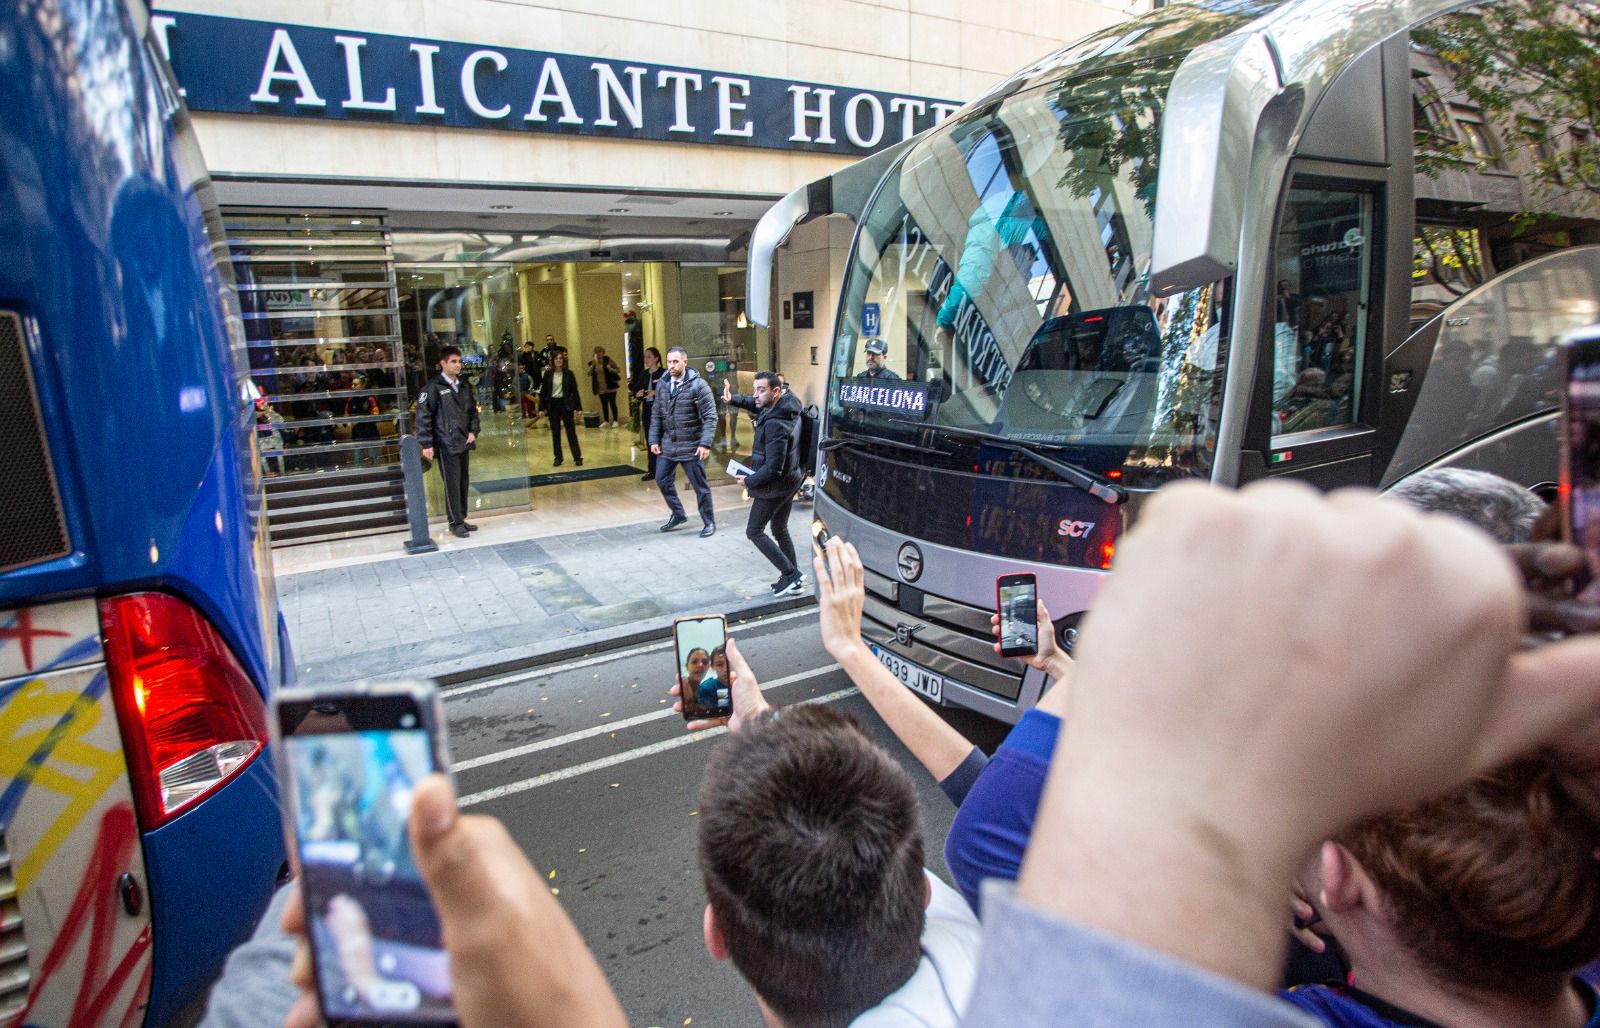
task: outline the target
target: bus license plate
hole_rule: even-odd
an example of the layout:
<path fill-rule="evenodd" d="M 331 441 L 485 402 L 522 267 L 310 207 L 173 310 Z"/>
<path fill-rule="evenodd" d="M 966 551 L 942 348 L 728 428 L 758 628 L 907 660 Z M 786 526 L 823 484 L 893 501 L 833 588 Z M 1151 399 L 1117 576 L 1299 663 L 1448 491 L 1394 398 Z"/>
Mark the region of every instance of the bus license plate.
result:
<path fill-rule="evenodd" d="M 943 681 L 942 677 L 904 659 L 892 652 L 874 645 L 872 651 L 879 661 L 907 687 L 935 702 L 941 702 Z"/>

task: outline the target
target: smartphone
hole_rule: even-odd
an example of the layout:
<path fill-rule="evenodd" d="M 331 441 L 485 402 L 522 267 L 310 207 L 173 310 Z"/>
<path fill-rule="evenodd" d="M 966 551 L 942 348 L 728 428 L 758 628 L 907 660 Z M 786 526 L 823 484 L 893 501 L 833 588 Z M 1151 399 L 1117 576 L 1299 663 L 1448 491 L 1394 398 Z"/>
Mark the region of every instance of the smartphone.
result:
<path fill-rule="evenodd" d="M 412 856 L 407 829 L 414 787 L 426 775 L 450 768 L 437 688 L 430 682 L 401 681 L 281 690 L 273 700 L 282 793 L 289 799 L 285 833 L 298 861 L 317 991 L 324 1019 L 330 1026 L 411 1025 L 454 1025 L 449 967 L 438 918 Z"/>
<path fill-rule="evenodd" d="M 731 686 L 732 678 L 726 653 L 726 620 L 720 615 L 678 618 L 674 624 L 675 654 L 683 713 L 686 720 L 729 717 L 733 711 Z"/>
<path fill-rule="evenodd" d="M 1037 653 L 1037 592 L 1035 575 L 1029 573 L 1001 575 L 996 582 L 996 608 L 999 621 L 1001 655 L 1006 657 L 1027 656 Z"/>
<path fill-rule="evenodd" d="M 1561 346 L 1564 376 L 1562 451 L 1560 491 L 1565 539 L 1583 550 L 1587 563 L 1580 587 L 1600 575 L 1600 332 L 1589 331 L 1567 339 Z"/>

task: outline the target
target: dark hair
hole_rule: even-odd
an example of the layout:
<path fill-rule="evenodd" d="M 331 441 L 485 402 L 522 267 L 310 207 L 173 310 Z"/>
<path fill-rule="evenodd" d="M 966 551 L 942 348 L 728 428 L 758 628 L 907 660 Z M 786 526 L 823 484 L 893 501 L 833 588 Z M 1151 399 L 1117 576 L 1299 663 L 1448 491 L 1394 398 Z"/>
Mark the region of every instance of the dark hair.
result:
<path fill-rule="evenodd" d="M 739 972 L 789 1028 L 843 1027 L 903 985 L 919 965 L 926 892 L 918 801 L 906 771 L 877 747 L 854 719 L 822 705 L 795 705 L 776 718 L 738 732 L 712 752 L 700 790 L 699 862 L 715 921 Z"/>
<path fill-rule="evenodd" d="M 1594 855 L 1600 843 L 1600 822 L 1593 804 L 1595 776 L 1565 775 L 1551 756 L 1523 759 L 1444 796 L 1406 809 L 1365 819 L 1338 837 L 1382 892 L 1391 927 L 1407 950 L 1441 981 L 1533 1000 L 1544 989 L 1565 987 L 1567 975 L 1600 955 L 1600 864 Z"/>
<path fill-rule="evenodd" d="M 1546 504 L 1523 486 L 1492 473 L 1464 468 L 1436 468 L 1410 476 L 1393 487 L 1387 494 L 1425 512 L 1450 514 L 1466 520 L 1504 544 L 1526 542 Z"/>
<path fill-rule="evenodd" d="M 667 353 L 669 356 L 675 352 L 684 356 L 685 360 L 687 360 L 687 351 L 681 346 L 673 346 L 668 348 Z"/>
<path fill-rule="evenodd" d="M 457 346 L 451 345 L 445 345 L 439 350 L 438 359 L 441 361 L 445 360 L 452 356 L 461 357 L 461 351 Z"/>
<path fill-rule="evenodd" d="M 767 383 L 769 389 L 783 389 L 783 384 L 779 376 L 776 372 L 768 371 L 758 371 L 754 377 L 754 381 L 763 381 Z"/>
<path fill-rule="evenodd" d="M 646 348 L 644 352 L 645 354 L 654 356 L 658 364 L 663 363 L 663 359 L 659 350 L 656 347 L 652 346 Z"/>

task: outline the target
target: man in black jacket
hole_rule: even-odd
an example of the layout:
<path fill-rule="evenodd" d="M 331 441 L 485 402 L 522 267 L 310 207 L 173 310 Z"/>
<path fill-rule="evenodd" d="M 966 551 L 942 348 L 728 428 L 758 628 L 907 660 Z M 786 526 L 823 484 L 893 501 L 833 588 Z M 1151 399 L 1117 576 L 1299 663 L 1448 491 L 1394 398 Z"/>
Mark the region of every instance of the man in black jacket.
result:
<path fill-rule="evenodd" d="M 480 423 L 472 384 L 461 379 L 461 352 L 456 346 L 444 346 L 440 352 L 440 372 L 420 394 L 417 405 L 416 432 L 424 458 L 437 461 L 444 482 L 447 511 L 451 534 L 463 538 L 478 527 L 466 523 L 470 451 L 474 446 Z"/>
<path fill-rule="evenodd" d="M 750 463 L 751 474 L 737 477 L 752 498 L 746 536 L 780 572 L 780 578 L 770 586 L 774 595 L 798 594 L 804 586 L 788 527 L 795 492 L 803 477 L 798 449 L 802 409 L 798 400 L 784 388 L 777 373 L 764 371 L 756 373 L 753 396 L 734 395 L 726 379 L 723 385 L 723 401 L 731 406 L 756 412 L 755 437 Z M 771 538 L 765 533 L 770 522 Z"/>
<path fill-rule="evenodd" d="M 672 513 L 660 530 L 669 531 L 686 522 L 687 517 L 674 484 L 676 469 L 681 463 L 697 497 L 698 510 L 703 522 L 702 537 L 714 535 L 715 527 L 711 493 L 704 468 L 717 427 L 716 401 L 709 385 L 689 367 L 686 352 L 682 347 L 672 347 L 667 354 L 668 373 L 658 381 L 648 438 L 651 452 L 658 456 L 657 483 Z"/>

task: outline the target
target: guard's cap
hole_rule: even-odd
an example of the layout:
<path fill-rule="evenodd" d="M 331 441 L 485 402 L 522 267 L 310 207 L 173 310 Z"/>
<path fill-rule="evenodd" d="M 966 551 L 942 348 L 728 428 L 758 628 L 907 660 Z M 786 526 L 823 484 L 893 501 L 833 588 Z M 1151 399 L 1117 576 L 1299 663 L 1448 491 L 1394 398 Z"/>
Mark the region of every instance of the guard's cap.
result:
<path fill-rule="evenodd" d="M 869 337 L 865 344 L 865 352 L 869 354 L 880 355 L 887 355 L 888 346 L 885 341 L 878 337 Z"/>

